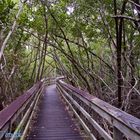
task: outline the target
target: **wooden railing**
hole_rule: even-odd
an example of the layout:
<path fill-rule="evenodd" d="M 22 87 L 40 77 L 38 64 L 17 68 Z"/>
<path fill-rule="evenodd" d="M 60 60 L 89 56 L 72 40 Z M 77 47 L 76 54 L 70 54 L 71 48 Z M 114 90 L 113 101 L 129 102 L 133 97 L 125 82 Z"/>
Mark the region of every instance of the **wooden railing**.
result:
<path fill-rule="evenodd" d="M 104 140 L 102 139 L 109 140 L 140 140 L 140 120 L 115 107 L 114 107 L 107 103 L 91 95 L 90 94 L 80 90 L 68 84 L 67 84 L 61 80 L 57 79 L 57 88 L 59 92 L 65 101 L 69 106 L 69 107 L 73 112 L 76 117 L 77 118 L 91 140 Z"/>
<path fill-rule="evenodd" d="M 48 86 L 54 84 L 55 84 L 56 80 L 56 78 L 54 77 L 49 77 L 51 78 L 46 78 L 45 81 L 46 86 Z"/>
<path fill-rule="evenodd" d="M 22 95 L 20 96 L 7 107 L 0 111 L 0 140 L 11 139 L 9 140 L 21 139 L 21 140 L 25 139 L 25 136 L 27 132 L 29 125 L 33 116 L 34 111 L 38 102 L 40 96 L 43 90 L 44 84 L 44 79 L 37 83 L 31 88 Z"/>

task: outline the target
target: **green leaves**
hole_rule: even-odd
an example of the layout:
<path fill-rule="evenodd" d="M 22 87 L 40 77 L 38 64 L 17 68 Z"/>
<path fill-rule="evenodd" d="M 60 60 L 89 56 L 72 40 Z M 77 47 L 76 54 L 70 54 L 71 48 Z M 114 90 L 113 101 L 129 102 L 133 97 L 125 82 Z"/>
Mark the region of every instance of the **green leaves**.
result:
<path fill-rule="evenodd" d="M 4 23 L 5 24 L 8 22 L 10 14 L 10 11 L 14 8 L 15 4 L 12 0 L 1 0 L 0 3 L 0 20 L 1 24 L 0 25 L 0 29 L 1 29 L 3 25 L 4 27 Z"/>

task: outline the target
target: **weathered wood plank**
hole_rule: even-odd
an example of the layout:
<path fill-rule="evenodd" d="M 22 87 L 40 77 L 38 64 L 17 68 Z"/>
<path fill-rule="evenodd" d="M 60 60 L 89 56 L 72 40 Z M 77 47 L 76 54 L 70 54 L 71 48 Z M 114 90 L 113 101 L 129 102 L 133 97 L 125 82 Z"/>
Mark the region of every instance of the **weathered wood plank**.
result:
<path fill-rule="evenodd" d="M 57 93 L 57 91 L 55 85 L 52 85 L 47 88 L 40 105 L 39 108 L 38 117 L 34 120 L 35 122 L 33 126 L 33 128 L 30 134 L 29 133 L 29 137 L 26 138 L 26 140 L 37 140 L 41 139 L 50 140 L 72 140 L 82 140 L 82 138 L 79 133 L 77 129 L 69 115 L 64 105 L 59 98 L 59 96 Z"/>
<path fill-rule="evenodd" d="M 29 115 L 31 111 L 31 108 L 29 112 L 27 106 L 31 104 L 32 104 L 33 100 L 37 97 L 38 93 L 42 86 L 43 86 L 44 81 L 45 80 L 41 81 L 37 83 L 31 88 L 22 95 L 20 96 L 7 107 L 5 108 L 1 111 L 0 112 L 0 132 L 3 134 L 0 134 L 0 139 L 5 137 L 6 134 L 10 134 L 13 130 L 13 124 L 16 124 L 17 127 L 18 123 L 22 124 L 17 128 L 13 136 L 14 138 L 12 139 L 15 139 L 16 131 L 20 129 L 18 128 L 22 129 L 20 128 L 27 122 L 25 121 L 20 121 L 22 120 L 23 112 L 25 113 L 27 111 L 28 116 L 26 116 L 24 120 L 27 120 Z"/>
<path fill-rule="evenodd" d="M 109 134 L 94 120 L 90 115 L 90 114 L 85 111 L 71 96 L 65 91 L 62 89 L 60 89 L 64 92 L 62 93 L 65 94 L 71 101 L 76 107 L 87 119 L 92 125 L 99 133 L 105 140 L 113 140 Z M 58 88 L 62 88 L 59 86 L 58 84 Z"/>
<path fill-rule="evenodd" d="M 1 111 L 0 112 L 0 130 L 2 130 L 2 129 L 7 122 L 11 119 L 12 119 L 12 118 L 17 112 L 17 110 L 18 112 L 28 100 L 29 99 L 32 97 L 35 92 L 38 87 L 39 89 L 40 83 L 38 83 L 36 84 L 30 89 L 22 95 L 20 96 L 13 102 L 7 107 Z M 15 117 L 14 121 L 16 119 Z"/>
<path fill-rule="evenodd" d="M 123 140 L 123 134 L 115 127 L 113 127 L 113 139 L 116 140 Z"/>
<path fill-rule="evenodd" d="M 75 96 L 76 96 L 83 101 L 90 107 L 95 111 L 102 117 L 104 118 L 111 124 L 118 129 L 128 137 L 132 139 L 135 137 L 135 140 L 139 140 L 140 138 L 140 120 L 129 114 L 115 107 L 114 107 L 107 103 L 93 96 L 86 92 L 80 90 L 72 86 L 67 84 L 60 80 L 58 82 L 64 89 L 68 91 Z"/>
<path fill-rule="evenodd" d="M 87 134 L 90 138 L 92 140 L 98 140 L 96 138 L 92 133 L 88 127 L 85 123 L 80 117 L 78 113 L 76 111 L 71 104 L 64 95 L 65 94 L 62 94 L 66 92 L 62 89 L 60 88 L 62 87 L 58 87 L 58 89 L 61 95 L 66 102 L 69 106 L 70 108 L 76 116 L 82 126 Z M 67 93 L 66 94 L 67 96 Z"/>
<path fill-rule="evenodd" d="M 38 102 L 40 96 L 42 92 L 42 88 L 44 87 L 40 88 L 38 92 L 36 93 L 34 98 L 31 104 L 30 105 L 30 106 L 23 117 L 19 124 L 14 132 L 14 133 L 11 139 L 9 140 L 15 140 L 17 132 L 18 133 L 21 129 L 22 131 L 22 127 L 26 124 L 25 128 L 26 126 L 26 132 L 27 130 L 29 126 L 29 124 L 27 127 L 28 122 L 31 121 L 31 120 L 33 116 L 34 111 Z M 23 132 L 21 137 L 20 140 L 24 139 L 25 137 L 25 130 L 24 128 L 24 132 Z M 27 121 L 27 125 L 26 123 Z"/>

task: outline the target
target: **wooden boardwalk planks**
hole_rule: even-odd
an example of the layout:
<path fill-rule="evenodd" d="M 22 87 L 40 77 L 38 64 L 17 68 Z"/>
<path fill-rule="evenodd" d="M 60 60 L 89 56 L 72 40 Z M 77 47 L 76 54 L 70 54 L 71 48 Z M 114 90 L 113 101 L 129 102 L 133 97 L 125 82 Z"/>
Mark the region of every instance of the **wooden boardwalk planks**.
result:
<path fill-rule="evenodd" d="M 38 116 L 31 131 L 31 132 L 28 137 L 27 140 L 82 140 L 82 139 L 76 127 L 70 117 L 68 113 L 65 109 L 65 107 L 64 105 L 59 98 L 59 95 L 57 94 L 56 87 L 57 86 L 53 85 L 48 87 L 44 96 L 42 100 L 42 102 L 40 106 L 40 111 L 38 112 Z"/>

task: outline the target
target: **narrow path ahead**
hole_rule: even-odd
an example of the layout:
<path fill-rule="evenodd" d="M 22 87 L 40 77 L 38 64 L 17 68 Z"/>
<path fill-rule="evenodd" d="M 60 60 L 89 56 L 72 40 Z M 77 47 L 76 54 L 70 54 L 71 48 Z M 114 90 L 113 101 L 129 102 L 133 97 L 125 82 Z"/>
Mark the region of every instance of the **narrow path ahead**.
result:
<path fill-rule="evenodd" d="M 66 110 L 64 105 L 59 98 L 59 96 L 56 90 L 56 86 L 54 85 L 50 86 L 46 89 L 46 92 L 41 102 L 41 104 L 39 108 L 38 116 L 30 134 L 28 138 L 26 139 L 31 140 L 82 140 L 82 139 L 71 118 Z"/>

